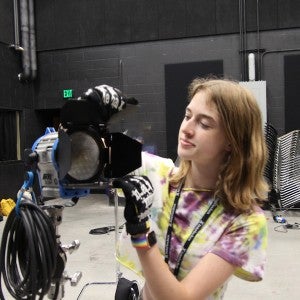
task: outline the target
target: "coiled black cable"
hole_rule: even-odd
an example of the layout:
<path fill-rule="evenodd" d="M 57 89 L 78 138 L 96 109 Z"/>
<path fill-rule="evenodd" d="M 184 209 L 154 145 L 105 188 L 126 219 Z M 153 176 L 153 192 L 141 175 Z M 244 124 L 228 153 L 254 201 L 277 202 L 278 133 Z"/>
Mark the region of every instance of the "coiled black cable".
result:
<path fill-rule="evenodd" d="M 50 287 L 52 277 L 55 272 L 58 248 L 54 225 L 46 213 L 41 208 L 31 201 L 24 200 L 19 203 L 18 209 L 14 208 L 7 218 L 2 237 L 0 253 L 0 299 L 5 300 L 1 284 L 1 276 L 8 291 L 15 299 L 42 299 L 48 291 Z"/>

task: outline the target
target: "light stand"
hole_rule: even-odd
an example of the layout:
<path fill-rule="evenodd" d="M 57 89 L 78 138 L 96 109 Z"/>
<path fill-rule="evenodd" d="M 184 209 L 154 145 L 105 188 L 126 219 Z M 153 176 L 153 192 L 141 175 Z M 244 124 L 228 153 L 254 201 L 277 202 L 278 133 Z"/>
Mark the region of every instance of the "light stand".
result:
<path fill-rule="evenodd" d="M 79 248 L 80 244 L 79 240 L 75 240 L 69 244 L 65 245 L 61 244 L 60 237 L 58 231 L 58 227 L 62 222 L 62 217 L 64 206 L 60 205 L 52 205 L 50 206 L 45 206 L 44 209 L 54 225 L 56 233 L 57 241 L 58 246 L 59 246 L 57 258 L 57 262 L 56 271 L 51 284 L 50 288 L 48 292 L 48 299 L 63 299 L 64 295 L 64 290 L 65 282 L 69 280 L 72 286 L 76 286 L 82 276 L 82 272 L 79 271 L 74 273 L 72 276 L 69 276 L 65 270 L 65 267 L 67 260 L 66 252 L 72 253 Z M 57 286 L 57 282 L 59 282 L 58 289 Z"/>
<path fill-rule="evenodd" d="M 110 178 L 108 187 L 110 188 L 113 195 L 114 201 L 114 209 L 115 225 L 114 223 L 115 229 L 115 251 L 117 251 L 117 247 L 119 235 L 118 232 L 119 227 L 118 214 L 118 197 L 117 192 L 115 188 L 112 188 L 112 181 Z M 98 282 L 90 282 L 84 285 L 77 298 L 77 300 L 79 300 L 86 288 L 93 285 L 117 285 L 120 278 L 121 278 L 122 274 L 120 270 L 120 264 L 116 259 L 116 281 Z"/>
<path fill-rule="evenodd" d="M 58 131 L 53 128 L 47 128 L 44 135 L 37 139 L 31 149 L 25 150 L 25 164 L 38 176 L 42 200 L 48 200 L 56 198 L 75 199 L 88 195 L 91 189 L 96 189 L 104 182 L 108 184 L 113 194 L 114 200 L 115 222 L 115 249 L 117 249 L 118 235 L 118 197 L 116 191 L 112 187 L 112 178 L 119 178 L 135 170 L 141 166 L 141 158 L 142 144 L 136 140 L 118 132 L 110 133 L 106 124 L 103 120 L 99 103 L 85 99 L 67 101 L 61 109 L 61 121 Z M 49 299 L 61 299 L 64 295 L 64 284 L 66 280 L 70 280 L 75 285 L 81 277 L 81 272 L 76 273 L 71 277 L 65 274 L 64 270 L 66 262 L 66 251 L 73 251 L 80 244 L 75 241 L 68 246 L 62 246 L 57 233 L 57 244 L 59 248 L 59 253 L 57 257 L 57 268 L 54 275 L 55 289 L 49 292 Z M 55 231 L 62 220 L 62 207 L 57 207 L 45 208 L 55 225 Z M 120 266 L 116 261 L 116 280 L 111 282 L 94 282 L 86 284 L 78 297 L 79 298 L 86 286 L 97 284 L 118 284 L 121 277 Z"/>

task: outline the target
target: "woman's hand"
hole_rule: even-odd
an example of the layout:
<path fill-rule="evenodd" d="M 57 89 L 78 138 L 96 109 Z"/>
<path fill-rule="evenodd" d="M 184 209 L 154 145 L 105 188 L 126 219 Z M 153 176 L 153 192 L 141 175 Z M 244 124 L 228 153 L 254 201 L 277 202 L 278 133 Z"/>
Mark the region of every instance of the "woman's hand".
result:
<path fill-rule="evenodd" d="M 145 233 L 150 229 L 149 218 L 150 209 L 152 205 L 153 201 L 153 187 L 151 183 L 147 177 L 143 176 L 127 175 L 122 178 L 115 179 L 112 185 L 116 188 L 120 188 L 123 190 L 125 197 L 125 203 L 124 216 L 126 220 L 126 228 L 127 232 L 131 235 L 136 235 L 140 234 Z"/>

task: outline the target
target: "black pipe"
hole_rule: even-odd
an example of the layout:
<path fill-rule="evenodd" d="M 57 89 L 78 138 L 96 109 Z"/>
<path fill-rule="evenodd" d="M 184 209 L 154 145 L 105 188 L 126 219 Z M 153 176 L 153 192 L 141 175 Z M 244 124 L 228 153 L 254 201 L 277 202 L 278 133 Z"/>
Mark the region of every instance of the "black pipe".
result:
<path fill-rule="evenodd" d="M 24 80 L 29 80 L 31 77 L 31 63 L 30 59 L 29 30 L 28 6 L 27 0 L 20 0 L 20 16 L 21 26 L 22 48 L 23 48 L 22 55 L 22 61 L 23 73 L 19 74 L 19 80 L 23 81 Z"/>
<path fill-rule="evenodd" d="M 240 47 L 241 75 L 241 80 L 245 82 L 247 75 L 247 59 L 246 55 L 247 41 L 246 19 L 246 4 L 245 0 L 239 0 L 239 20 L 240 40 Z"/>
<path fill-rule="evenodd" d="M 36 52 L 36 44 L 35 27 L 34 8 L 34 0 L 28 0 L 28 4 L 29 24 L 29 45 L 31 68 L 31 80 L 33 80 L 36 78 L 37 72 Z"/>
<path fill-rule="evenodd" d="M 23 49 L 22 54 L 22 62 L 23 72 L 18 75 L 20 81 L 26 81 L 35 80 L 37 72 L 36 53 L 35 33 L 34 16 L 34 0 L 20 0 L 20 9 L 21 29 L 22 45 Z"/>
<path fill-rule="evenodd" d="M 258 80 L 261 80 L 261 76 L 260 63 L 260 45 L 260 26 L 259 9 L 259 0 L 257 0 L 256 7 L 256 14 L 257 32 L 257 53 L 258 69 L 257 67 Z"/>
<path fill-rule="evenodd" d="M 265 51 L 261 56 L 261 60 L 260 65 L 262 77 L 263 79 L 263 59 L 265 55 L 273 53 L 291 52 L 300 51 L 300 48 L 290 48 L 292 49 L 287 49 L 275 50 Z"/>
<path fill-rule="evenodd" d="M 243 33 L 244 35 L 243 26 L 243 18 L 242 0 L 239 0 L 239 26 L 240 44 L 240 70 L 241 74 L 240 75 L 240 79 L 243 80 L 244 68 L 244 57 L 243 53 L 244 49 L 244 42 Z"/>
<path fill-rule="evenodd" d="M 18 0 L 14 0 L 14 28 L 15 42 L 14 46 L 15 48 L 19 48 L 20 46 L 19 26 L 19 13 Z"/>
<path fill-rule="evenodd" d="M 8 44 L 9 48 L 12 48 L 17 51 L 23 51 L 23 49 L 20 45 L 20 28 L 19 21 L 20 17 L 19 10 L 19 4 L 18 0 L 13 0 L 13 5 L 14 23 L 14 44 Z M 1 40 L 0 42 L 1 44 Z"/>
<path fill-rule="evenodd" d="M 247 77 L 247 62 L 246 51 L 245 51 L 247 48 L 247 37 L 246 20 L 246 4 L 245 0 L 243 0 L 243 28 L 244 32 L 243 36 L 244 40 L 244 46 L 243 50 L 244 62 L 243 71 L 244 69 L 243 76 L 243 80 L 245 81 Z"/>

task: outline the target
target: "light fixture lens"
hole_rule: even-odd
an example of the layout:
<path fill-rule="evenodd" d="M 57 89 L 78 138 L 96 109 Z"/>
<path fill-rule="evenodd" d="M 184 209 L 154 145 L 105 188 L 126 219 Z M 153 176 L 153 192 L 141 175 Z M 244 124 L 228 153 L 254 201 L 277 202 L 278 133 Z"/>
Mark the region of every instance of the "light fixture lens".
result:
<path fill-rule="evenodd" d="M 86 132 L 82 131 L 78 131 L 70 134 L 71 144 L 71 167 L 68 173 L 70 176 L 76 180 L 81 181 L 89 180 L 90 179 L 97 174 L 99 166 L 100 152 L 99 146 L 94 138 Z"/>

